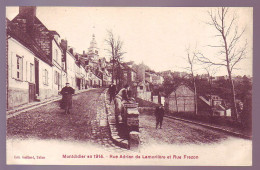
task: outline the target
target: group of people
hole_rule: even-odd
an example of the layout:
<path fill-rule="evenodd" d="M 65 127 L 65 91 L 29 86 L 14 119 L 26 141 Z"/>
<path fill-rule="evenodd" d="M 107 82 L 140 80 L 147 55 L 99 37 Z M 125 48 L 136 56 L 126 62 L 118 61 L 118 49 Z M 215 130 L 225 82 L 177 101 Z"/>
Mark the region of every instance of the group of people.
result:
<path fill-rule="evenodd" d="M 134 101 L 134 98 L 132 97 L 132 93 L 130 89 L 130 86 L 129 85 L 125 85 L 123 88 L 118 91 L 118 94 L 117 92 L 115 83 L 114 83 L 110 85 L 108 90 L 110 98 L 110 103 L 116 98 L 114 97 L 118 97 L 122 100 L 128 102 Z"/>
<path fill-rule="evenodd" d="M 110 99 L 109 97 L 110 103 L 114 100 L 116 96 L 122 100 L 123 101 L 130 102 L 135 100 L 132 97 L 131 91 L 129 85 L 125 85 L 118 93 L 116 93 L 117 91 L 115 83 L 112 83 L 109 87 L 108 91 L 109 93 Z M 60 103 L 60 105 L 61 109 L 65 109 L 65 113 L 68 114 L 70 113 L 70 109 L 72 108 L 72 94 L 76 93 L 75 92 L 75 91 L 72 87 L 71 88 L 69 83 L 66 83 L 66 86 L 63 88 L 62 89 L 60 93 L 62 95 L 62 99 Z M 165 111 L 162 104 L 159 104 L 155 109 L 156 126 L 156 130 L 159 126 L 160 130 L 162 128 L 162 124 Z"/>
<path fill-rule="evenodd" d="M 62 100 L 60 102 L 60 107 L 61 109 L 65 109 L 66 114 L 68 114 L 70 113 L 70 109 L 72 109 L 72 96 L 75 92 L 75 91 L 72 87 L 71 88 L 69 83 L 66 83 L 66 86 L 61 89 L 60 93 L 62 96 Z M 109 87 L 110 102 L 111 103 L 115 98 L 115 96 L 121 97 L 122 99 L 123 100 L 128 101 L 128 102 L 132 100 L 131 95 L 130 87 L 127 85 L 125 85 L 117 94 L 116 91 L 116 87 L 115 83 L 112 83 Z"/>
<path fill-rule="evenodd" d="M 123 101 L 129 102 L 134 100 L 131 95 L 131 91 L 129 86 L 127 85 L 125 85 L 117 94 L 116 91 L 116 86 L 114 83 L 110 85 L 108 90 L 110 98 L 110 103 L 115 100 L 115 97 L 121 98 L 119 99 Z M 162 124 L 165 111 L 163 105 L 161 104 L 159 104 L 155 109 L 156 127 L 156 129 L 159 128 L 161 129 L 162 128 Z"/>

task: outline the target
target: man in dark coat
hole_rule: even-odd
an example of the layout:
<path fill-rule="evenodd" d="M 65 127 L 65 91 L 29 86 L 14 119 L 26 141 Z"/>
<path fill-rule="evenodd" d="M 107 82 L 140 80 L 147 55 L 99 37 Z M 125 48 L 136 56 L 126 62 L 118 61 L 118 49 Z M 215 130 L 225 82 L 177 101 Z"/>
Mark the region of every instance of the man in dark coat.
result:
<path fill-rule="evenodd" d="M 159 123 L 160 125 L 160 130 L 162 128 L 162 124 L 165 110 L 164 109 L 161 103 L 160 105 L 156 107 L 155 111 L 156 123 L 156 128 L 157 130 Z"/>
<path fill-rule="evenodd" d="M 110 100 L 110 104 L 112 100 L 114 100 L 116 93 L 116 86 L 113 82 L 109 87 L 108 92 L 109 90 Z"/>
<path fill-rule="evenodd" d="M 70 114 L 69 109 L 72 109 L 72 94 L 76 93 L 75 92 L 75 90 L 71 87 L 70 87 L 69 83 L 66 83 L 66 86 L 63 88 L 62 89 L 60 93 L 62 94 L 62 98 L 60 107 L 63 109 L 66 109 L 68 106 L 68 114 L 69 112 Z"/>

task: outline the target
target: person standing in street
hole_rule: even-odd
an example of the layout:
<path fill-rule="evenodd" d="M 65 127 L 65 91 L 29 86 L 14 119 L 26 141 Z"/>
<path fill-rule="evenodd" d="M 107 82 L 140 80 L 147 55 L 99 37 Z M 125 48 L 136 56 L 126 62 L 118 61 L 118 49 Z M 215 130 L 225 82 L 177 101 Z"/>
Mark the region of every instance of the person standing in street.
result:
<path fill-rule="evenodd" d="M 156 107 L 155 111 L 156 123 L 156 128 L 157 130 L 159 124 L 161 130 L 162 127 L 162 124 L 165 111 L 161 103 L 160 105 Z"/>
<path fill-rule="evenodd" d="M 110 102 L 110 104 L 112 100 L 114 100 L 116 93 L 116 85 L 114 83 L 114 81 L 109 87 L 108 92 L 109 90 Z"/>
<path fill-rule="evenodd" d="M 61 92 L 60 93 L 62 96 L 62 98 L 60 106 L 63 109 L 65 109 L 65 114 L 66 114 L 70 113 L 69 109 L 72 109 L 72 94 L 76 93 L 75 92 L 75 91 L 72 87 L 71 88 L 69 83 L 68 83 L 66 83 L 66 86 L 62 88 Z"/>

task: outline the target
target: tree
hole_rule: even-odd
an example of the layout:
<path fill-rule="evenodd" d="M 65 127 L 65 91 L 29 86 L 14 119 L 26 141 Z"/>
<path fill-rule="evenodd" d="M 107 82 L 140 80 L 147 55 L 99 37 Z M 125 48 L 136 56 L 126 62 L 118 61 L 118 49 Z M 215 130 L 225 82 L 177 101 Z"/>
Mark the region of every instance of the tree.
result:
<path fill-rule="evenodd" d="M 191 57 L 190 53 L 190 49 L 188 49 L 190 48 L 186 49 L 187 57 L 187 62 L 188 60 L 189 67 L 186 68 L 190 71 L 191 75 L 192 81 L 194 92 L 195 109 L 195 113 L 197 116 L 198 112 L 198 108 L 197 95 L 197 91 L 196 80 L 194 74 L 194 67 L 196 56 L 194 53 Z"/>
<path fill-rule="evenodd" d="M 112 31 L 113 30 L 109 30 L 107 31 L 108 35 L 107 39 L 105 39 L 106 44 L 107 42 L 108 47 L 109 48 L 105 50 L 108 51 L 108 52 L 111 58 L 112 66 L 112 83 L 115 79 L 116 81 L 117 86 L 120 80 L 121 74 L 121 70 L 120 63 L 122 59 L 122 56 L 126 53 L 122 51 L 123 42 L 118 35 L 116 37 Z"/>
<path fill-rule="evenodd" d="M 208 82 L 210 89 L 210 95 L 212 95 L 212 81 L 213 77 L 216 73 L 217 72 L 217 68 L 213 68 L 212 66 L 207 66 L 209 67 L 205 67 L 205 69 L 207 73 L 208 78 Z"/>
<path fill-rule="evenodd" d="M 212 89 L 213 83 L 213 77 L 217 71 L 217 68 L 212 67 L 214 66 L 208 65 L 210 66 L 205 67 L 205 69 L 207 73 L 208 79 L 207 77 L 208 81 L 208 93 L 210 97 L 209 96 L 210 100 L 213 93 L 213 87 Z M 213 107 L 213 103 L 211 101 L 211 106 L 209 107 Z"/>
<path fill-rule="evenodd" d="M 236 101 L 236 97 L 233 79 L 232 78 L 232 74 L 235 67 L 245 56 L 247 47 L 247 42 L 241 45 L 240 41 L 243 34 L 244 34 L 245 30 L 239 31 L 239 26 L 234 24 L 237 19 L 236 14 L 230 15 L 230 8 L 223 7 L 215 10 L 207 11 L 211 21 L 206 23 L 212 27 L 219 33 L 215 36 L 220 39 L 221 44 L 216 45 L 208 45 L 211 47 L 220 49 L 218 55 L 213 58 L 216 60 L 213 60 L 208 57 L 203 55 L 201 52 L 197 52 L 196 54 L 199 60 L 200 61 L 206 64 L 213 65 L 222 66 L 226 67 L 228 75 L 230 90 L 231 90 L 232 98 L 231 102 L 232 106 L 231 108 L 232 112 L 232 117 L 237 120 L 238 115 L 237 110 Z"/>

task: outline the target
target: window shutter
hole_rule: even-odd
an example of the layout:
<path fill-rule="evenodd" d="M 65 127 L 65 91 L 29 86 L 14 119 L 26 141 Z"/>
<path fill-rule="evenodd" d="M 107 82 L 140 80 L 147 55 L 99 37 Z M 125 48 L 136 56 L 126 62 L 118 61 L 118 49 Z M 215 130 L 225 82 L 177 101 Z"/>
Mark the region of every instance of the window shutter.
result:
<path fill-rule="evenodd" d="M 48 71 L 46 69 L 46 84 L 48 85 L 49 84 L 49 80 Z"/>
<path fill-rule="evenodd" d="M 42 81 L 44 85 L 45 83 L 45 77 L 44 79 L 45 76 L 45 72 L 44 74 L 45 70 L 43 68 L 42 71 Z"/>
<path fill-rule="evenodd" d="M 23 59 L 25 58 L 21 57 L 21 70 L 20 68 L 21 72 L 21 79 L 19 79 L 23 81 L 24 77 L 23 79 L 24 75 L 24 69 L 23 62 L 24 64 Z"/>
<path fill-rule="evenodd" d="M 56 84 L 56 71 L 54 71 L 54 75 L 53 80 L 54 80 L 54 84 Z"/>
<path fill-rule="evenodd" d="M 17 64 L 17 60 L 16 55 L 13 54 L 13 52 L 11 52 L 11 57 L 10 55 L 11 61 L 11 66 L 10 71 L 11 69 L 11 74 L 12 78 L 17 78 L 17 73 L 16 72 L 17 68 L 16 70 Z"/>
<path fill-rule="evenodd" d="M 36 83 L 35 78 L 35 73 L 36 75 L 35 70 L 35 66 L 36 65 L 32 64 L 32 82 L 35 83 Z"/>
<path fill-rule="evenodd" d="M 31 74 L 30 76 L 31 72 L 31 67 L 30 69 L 31 65 L 30 67 L 31 63 L 27 61 L 26 62 L 26 78 L 25 76 L 26 81 L 31 82 L 32 83 L 30 79 L 31 77 L 30 78 Z"/>
<path fill-rule="evenodd" d="M 28 61 L 26 61 L 25 64 L 25 81 L 28 81 L 29 83 L 28 78 Z"/>

